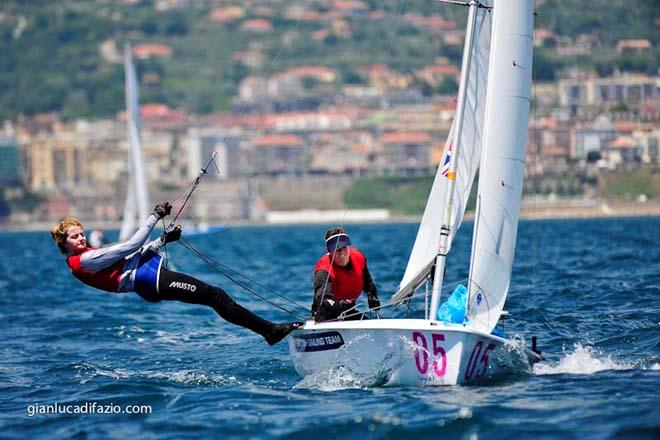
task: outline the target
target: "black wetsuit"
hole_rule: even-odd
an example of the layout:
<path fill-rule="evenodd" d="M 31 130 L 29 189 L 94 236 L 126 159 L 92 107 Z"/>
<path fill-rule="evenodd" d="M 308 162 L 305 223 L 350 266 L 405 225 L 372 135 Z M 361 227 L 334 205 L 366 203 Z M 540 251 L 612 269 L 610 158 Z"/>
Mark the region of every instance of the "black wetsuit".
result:
<path fill-rule="evenodd" d="M 228 322 L 247 328 L 267 338 L 272 329 L 274 324 L 252 313 L 238 304 L 221 288 L 209 285 L 191 276 L 161 268 L 159 273 L 158 292 L 155 296 L 139 293 L 141 297 L 150 302 L 158 302 L 162 300 L 172 300 L 192 304 L 204 305 L 213 308 L 215 312 Z"/>

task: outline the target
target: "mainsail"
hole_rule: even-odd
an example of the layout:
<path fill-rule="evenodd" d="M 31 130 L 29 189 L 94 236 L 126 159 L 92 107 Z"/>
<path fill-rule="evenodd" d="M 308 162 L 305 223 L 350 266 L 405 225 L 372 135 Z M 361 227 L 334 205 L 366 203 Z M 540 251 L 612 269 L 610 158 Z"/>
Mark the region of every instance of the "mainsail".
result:
<path fill-rule="evenodd" d="M 482 147 L 482 133 L 488 76 L 488 66 L 491 41 L 491 11 L 486 8 L 480 8 L 477 13 L 472 51 L 472 61 L 469 69 L 464 118 L 460 142 L 460 152 L 456 169 L 457 176 L 447 252 L 462 221 L 478 165 Z M 447 171 L 445 167 L 450 154 L 455 154 L 457 122 L 455 118 L 450 129 L 448 138 L 445 144 L 443 156 L 438 168 L 404 275 L 396 294 L 392 297 L 392 301 L 396 302 L 406 297 L 426 278 L 439 251 L 440 235 L 448 187 Z M 481 2 L 486 6 L 491 6 L 492 0 Z"/>
<path fill-rule="evenodd" d="M 488 91 L 485 118 L 483 152 L 481 163 L 469 285 L 468 317 L 475 328 L 488 332 L 492 331 L 499 319 L 509 288 L 515 249 L 523 181 L 528 119 L 531 99 L 533 35 L 533 0 L 496 0 L 493 16 L 493 33 L 488 81 L 491 86 Z"/>
<path fill-rule="evenodd" d="M 132 60 L 130 43 L 124 46 L 125 64 L 125 85 L 127 133 L 129 148 L 128 166 L 129 176 L 124 212 L 119 239 L 125 241 L 137 228 L 137 224 L 144 224 L 149 211 L 149 201 L 143 155 L 140 136 L 141 129 L 137 75 Z"/>

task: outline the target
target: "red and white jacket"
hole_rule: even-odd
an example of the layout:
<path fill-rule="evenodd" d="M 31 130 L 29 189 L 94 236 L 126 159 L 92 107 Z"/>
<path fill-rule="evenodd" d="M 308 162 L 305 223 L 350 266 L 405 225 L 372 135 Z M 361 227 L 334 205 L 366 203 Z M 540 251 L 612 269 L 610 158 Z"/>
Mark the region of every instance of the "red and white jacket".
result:
<path fill-rule="evenodd" d="M 79 254 L 67 256 L 66 262 L 74 276 L 84 283 L 93 287 L 110 292 L 127 292 L 133 290 L 136 270 L 143 250 L 150 249 L 157 250 L 162 244 L 159 238 L 144 245 L 159 219 L 153 214 L 148 217 L 146 223 L 127 241 L 103 248 L 87 248 Z"/>

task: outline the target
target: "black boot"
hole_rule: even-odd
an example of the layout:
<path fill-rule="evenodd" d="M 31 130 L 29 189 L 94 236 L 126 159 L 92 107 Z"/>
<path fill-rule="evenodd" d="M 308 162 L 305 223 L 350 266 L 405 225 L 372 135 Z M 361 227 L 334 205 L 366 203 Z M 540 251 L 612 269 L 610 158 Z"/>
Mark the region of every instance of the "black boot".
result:
<path fill-rule="evenodd" d="M 298 322 L 282 324 L 275 324 L 256 315 L 235 302 L 227 293 L 218 288 L 214 288 L 216 296 L 216 301 L 212 308 L 224 319 L 229 322 L 243 327 L 249 329 L 265 338 L 269 345 L 273 345 L 285 338 L 289 333 L 302 325 L 302 323 Z"/>
<path fill-rule="evenodd" d="M 264 336 L 269 345 L 273 345 L 279 342 L 283 339 L 290 333 L 294 330 L 302 326 L 304 324 L 301 322 L 292 322 L 290 323 L 278 324 L 274 324 L 271 330 L 268 334 Z"/>

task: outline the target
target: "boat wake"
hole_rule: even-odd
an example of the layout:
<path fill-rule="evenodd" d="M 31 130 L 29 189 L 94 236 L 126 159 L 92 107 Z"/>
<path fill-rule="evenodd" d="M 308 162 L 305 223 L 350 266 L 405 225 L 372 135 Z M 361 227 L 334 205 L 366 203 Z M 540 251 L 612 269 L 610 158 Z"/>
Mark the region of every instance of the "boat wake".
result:
<path fill-rule="evenodd" d="M 544 362 L 538 364 L 533 367 L 533 373 L 537 375 L 572 374 L 577 374 L 588 375 L 607 370 L 628 370 L 638 367 L 633 362 L 617 361 L 606 355 L 602 352 L 589 346 L 583 346 L 579 343 L 575 343 L 572 352 L 565 352 L 556 364 Z"/>

